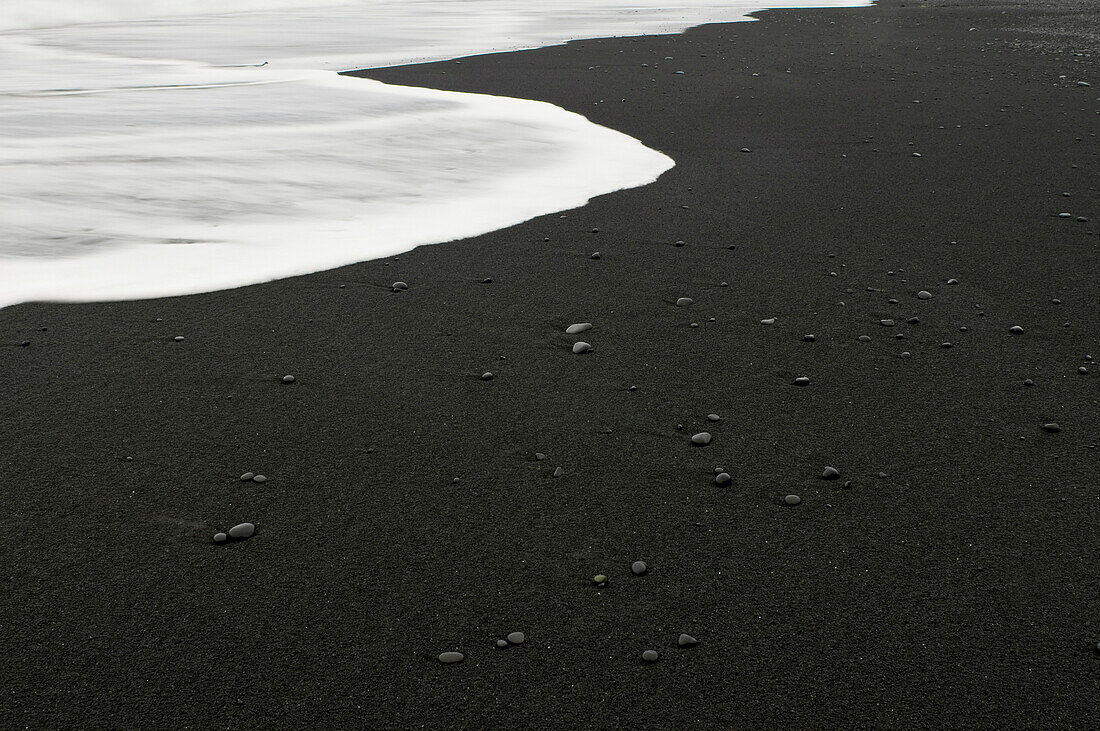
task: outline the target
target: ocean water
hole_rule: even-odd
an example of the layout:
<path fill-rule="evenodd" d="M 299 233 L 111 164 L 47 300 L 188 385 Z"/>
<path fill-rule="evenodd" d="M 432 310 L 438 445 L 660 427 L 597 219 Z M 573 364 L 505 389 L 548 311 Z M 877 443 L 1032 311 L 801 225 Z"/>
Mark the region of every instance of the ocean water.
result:
<path fill-rule="evenodd" d="M 550 45 L 578 38 L 677 32 L 700 23 L 738 21 L 761 7 L 862 6 L 865 0 L 692 0 L 671 6 L 654 0 L 153 0 L 3 0 L 0 11 L 0 307 L 32 300 L 69 301 L 129 299 L 210 291 L 313 272 L 496 230 L 540 215 L 581 205 L 594 196 L 651 182 L 675 163 L 669 157 L 574 113 L 537 101 L 402 87 L 337 75 L 338 71 Z"/>

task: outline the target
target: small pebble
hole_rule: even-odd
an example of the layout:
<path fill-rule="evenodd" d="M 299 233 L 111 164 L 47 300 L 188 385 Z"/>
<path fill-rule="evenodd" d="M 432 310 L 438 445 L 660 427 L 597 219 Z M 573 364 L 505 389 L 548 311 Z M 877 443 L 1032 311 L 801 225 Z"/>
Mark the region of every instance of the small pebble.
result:
<path fill-rule="evenodd" d="M 720 421 L 721 417 L 717 414 L 711 413 L 712 414 L 708 414 L 706 418 L 710 421 L 715 422 Z"/>
<path fill-rule="evenodd" d="M 240 481 L 244 482 L 251 481 L 255 475 L 253 472 L 246 472 L 240 476 Z"/>
<path fill-rule="evenodd" d="M 679 307 L 689 306 L 689 305 L 693 304 L 693 299 L 686 297 L 681 297 L 676 300 L 675 305 Z"/>
<path fill-rule="evenodd" d="M 400 291 L 404 291 L 408 289 L 408 285 L 404 282 L 400 281 L 396 281 L 391 285 L 392 291 L 396 292 Z"/>
<path fill-rule="evenodd" d="M 174 336 L 174 341 L 178 341 L 176 342 L 182 341 L 185 339 L 184 336 L 176 336 L 175 338 Z"/>
<path fill-rule="evenodd" d="M 746 147 L 742 147 L 740 152 L 747 153 L 751 152 L 751 149 Z"/>
<path fill-rule="evenodd" d="M 799 377 L 794 380 L 794 384 L 798 386 L 805 386 L 809 385 L 810 381 L 809 377 Z"/>
<path fill-rule="evenodd" d="M 1061 431 L 1060 425 L 1052 422 L 1043 424 L 1042 429 L 1045 431 L 1052 433 L 1056 433 Z"/>
<path fill-rule="evenodd" d="M 802 337 L 802 340 L 806 342 L 814 342 L 816 338 L 813 334 L 807 334 Z"/>
<path fill-rule="evenodd" d="M 295 382 L 295 376 L 291 375 L 285 375 L 282 379 L 282 383 L 290 384 Z"/>
<path fill-rule="evenodd" d="M 944 349 L 949 349 L 953 347 L 953 344 L 950 342 L 945 342 L 941 343 L 940 347 Z"/>
<path fill-rule="evenodd" d="M 594 252 L 590 255 L 590 259 L 597 260 L 601 258 L 601 256 L 600 252 Z"/>
<path fill-rule="evenodd" d="M 919 318 L 914 316 L 907 319 L 907 323 L 910 324 L 919 324 L 920 322 Z"/>
<path fill-rule="evenodd" d="M 691 436 L 691 442 L 696 445 L 703 446 L 707 445 L 711 442 L 712 438 L 711 434 L 706 432 L 701 432 Z"/>
<path fill-rule="evenodd" d="M 880 479 L 884 479 L 888 477 L 887 473 L 881 471 L 877 473 L 877 478 L 878 476 Z"/>
<path fill-rule="evenodd" d="M 785 496 L 783 500 L 786 505 L 791 506 L 796 506 L 800 504 L 802 500 L 799 495 L 790 494 Z"/>
<path fill-rule="evenodd" d="M 28 347 L 31 345 L 31 341 L 27 340 L 25 340 L 20 342 L 20 347 Z"/>
<path fill-rule="evenodd" d="M 1022 334 L 1025 330 L 1020 326 L 1016 325 L 1009 328 L 1009 332 L 1016 334 Z"/>
<path fill-rule="evenodd" d="M 721 472 L 715 476 L 714 481 L 717 485 L 725 485 L 731 482 L 732 478 L 730 474 L 726 472 Z"/>
<path fill-rule="evenodd" d="M 698 640 L 692 636 L 687 634 L 680 634 L 677 641 L 678 646 L 683 647 L 694 646 L 700 643 Z"/>
<path fill-rule="evenodd" d="M 581 341 L 574 344 L 571 351 L 575 354 L 582 354 L 590 352 L 592 350 L 592 346 L 589 343 Z"/>
<path fill-rule="evenodd" d="M 250 522 L 234 525 L 228 532 L 228 536 L 237 539 L 246 539 L 252 536 L 255 532 L 256 526 Z"/>
<path fill-rule="evenodd" d="M 507 635 L 507 641 L 512 644 L 522 644 L 525 640 L 525 633 L 518 631 L 511 633 Z"/>
<path fill-rule="evenodd" d="M 490 372 L 485 372 L 480 376 L 481 380 L 485 381 L 493 379 L 494 375 Z"/>
<path fill-rule="evenodd" d="M 491 278 L 486 278 L 482 280 L 481 281 L 482 284 L 489 284 L 493 283 L 493 279 Z"/>
<path fill-rule="evenodd" d="M 653 650 L 647 650 L 642 653 L 642 659 L 647 662 L 655 662 L 659 659 L 659 654 Z"/>
<path fill-rule="evenodd" d="M 889 327 L 895 325 L 895 321 L 891 319 L 886 319 L 878 321 L 880 325 Z"/>
<path fill-rule="evenodd" d="M 438 659 L 441 663 L 450 664 L 460 662 L 464 659 L 464 655 L 459 652 L 444 652 L 439 655 Z"/>
<path fill-rule="evenodd" d="M 496 641 L 496 646 L 499 648 L 504 648 L 509 646 L 509 643 L 504 639 L 500 639 Z"/>
<path fill-rule="evenodd" d="M 546 459 L 546 455 L 544 453 L 540 453 L 536 452 L 535 455 L 536 459 L 540 461 Z"/>
<path fill-rule="evenodd" d="M 643 561 L 639 560 L 632 563 L 631 570 L 634 575 L 641 575 L 646 573 L 648 569 L 647 564 Z"/>
<path fill-rule="evenodd" d="M 1087 375 L 1088 371 L 1086 367 L 1082 366 L 1081 365 L 1078 369 L 1078 373 L 1082 375 Z"/>
<path fill-rule="evenodd" d="M 577 334 L 592 329 L 593 325 L 587 322 L 585 323 L 578 323 L 570 325 L 565 330 L 566 334 Z"/>
<path fill-rule="evenodd" d="M 1029 378 L 1024 380 L 1024 382 L 1023 382 L 1025 386 L 1032 386 L 1034 385 L 1034 381 Z"/>
<path fill-rule="evenodd" d="M 682 240 L 677 240 L 674 244 L 675 247 L 681 247 L 685 246 L 685 242 Z"/>
<path fill-rule="evenodd" d="M 774 325 L 776 321 L 776 318 L 772 317 L 774 318 L 761 319 L 760 323 L 766 325 Z"/>
<path fill-rule="evenodd" d="M 858 340 L 862 342 L 870 342 L 871 338 L 867 335 L 862 335 L 860 336 L 859 336 Z"/>
<path fill-rule="evenodd" d="M 958 285 L 959 281 L 956 279 L 951 278 L 953 279 L 948 279 L 946 283 L 949 285 Z"/>
<path fill-rule="evenodd" d="M 931 299 L 933 296 L 931 292 L 924 290 L 922 290 L 917 293 L 917 297 L 920 299 L 925 300 Z"/>
<path fill-rule="evenodd" d="M 555 478 L 559 478 L 564 475 L 564 471 L 562 467 L 558 466 L 555 469 L 552 475 Z"/>
<path fill-rule="evenodd" d="M 252 481 L 256 483 L 263 483 L 267 481 L 266 475 L 258 474 L 252 477 Z"/>
<path fill-rule="evenodd" d="M 910 358 L 912 354 L 908 351 L 903 351 L 900 355 L 900 357 L 905 358 Z"/>
<path fill-rule="evenodd" d="M 823 471 L 822 479 L 833 479 L 839 476 L 839 471 L 835 468 L 830 466 L 826 466 Z"/>
<path fill-rule="evenodd" d="M 608 583 L 608 576 L 601 574 L 596 574 L 592 579 L 593 583 L 600 585 Z"/>
<path fill-rule="evenodd" d="M 216 543 L 225 543 L 228 538 L 227 534 L 223 532 L 219 532 L 213 535 L 213 541 Z"/>

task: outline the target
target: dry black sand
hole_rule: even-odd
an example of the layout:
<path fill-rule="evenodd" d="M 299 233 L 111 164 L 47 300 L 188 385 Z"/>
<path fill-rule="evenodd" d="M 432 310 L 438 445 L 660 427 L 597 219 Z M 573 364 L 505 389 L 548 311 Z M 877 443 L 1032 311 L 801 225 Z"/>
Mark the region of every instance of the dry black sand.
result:
<path fill-rule="evenodd" d="M 639 138 L 678 162 L 658 183 L 478 238 L 285 281 L 192 297 L 82 305 L 26 304 L 1 311 L 0 463 L 0 725 L 125 727 L 606 728 L 1018 727 L 1095 728 L 1100 719 L 1099 451 L 1098 348 L 1098 13 L 1059 3 L 886 3 L 875 8 L 761 12 L 762 22 L 700 27 L 681 36 L 607 40 L 365 74 L 382 81 L 544 99 Z M 253 538 L 216 546 L 211 536 L 247 520 L 258 526 Z M 502 650 L 494 643 L 517 629 L 527 641 Z M 575 321 L 595 324 L 581 336 L 563 334 Z M 715 466 L 733 475 L 729 486 L 713 484 Z M 464 662 L 440 664 L 443 651 L 464 652 Z M 245 471 L 266 475 L 266 484 L 239 481 Z M 714 436 L 705 448 L 689 443 L 702 430 Z M 591 342 L 592 353 L 573 355 L 574 341 Z M 677 647 L 682 632 L 700 644 Z"/>

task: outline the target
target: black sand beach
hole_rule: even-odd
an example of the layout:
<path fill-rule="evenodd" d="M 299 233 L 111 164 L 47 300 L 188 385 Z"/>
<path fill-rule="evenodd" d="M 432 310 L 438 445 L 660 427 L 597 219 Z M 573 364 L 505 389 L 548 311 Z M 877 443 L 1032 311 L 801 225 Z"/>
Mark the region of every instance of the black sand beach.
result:
<path fill-rule="evenodd" d="M 121 303 L 27 304 L 1 310 L 0 581 L 0 727 L 717 728 L 1095 728 L 1100 721 L 1099 365 L 1098 169 L 1100 14 L 1087 3 L 882 3 L 874 8 L 762 12 L 760 22 L 704 26 L 683 35 L 582 41 L 560 47 L 362 73 L 386 82 L 547 100 L 638 138 L 678 162 L 654 185 L 600 197 L 587 206 L 479 237 L 308 276 L 199 296 Z M 257 523 L 253 538 L 216 546 L 211 536 L 245 520 Z M 494 643 L 518 629 L 526 641 L 501 649 Z M 583 321 L 595 327 L 573 337 L 564 328 Z M 447 650 L 465 654 L 456 665 L 437 660 Z M 714 484 L 716 466 L 732 475 L 728 486 Z M 238 480 L 248 470 L 268 477 L 262 484 Z"/>

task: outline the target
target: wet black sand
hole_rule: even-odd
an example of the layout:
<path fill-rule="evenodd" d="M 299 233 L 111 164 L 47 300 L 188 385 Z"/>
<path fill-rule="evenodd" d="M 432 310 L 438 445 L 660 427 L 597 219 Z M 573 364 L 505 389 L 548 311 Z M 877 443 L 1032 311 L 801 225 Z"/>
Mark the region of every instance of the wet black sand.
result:
<path fill-rule="evenodd" d="M 0 434 L 0 655 L 0 726 L 479 728 L 1094 727 L 1100 718 L 1099 450 L 1098 348 L 1098 13 L 1066 4 L 888 4 L 873 8 L 760 13 L 763 22 L 708 26 L 677 36 L 611 40 L 365 74 L 384 81 L 548 100 L 639 138 L 678 162 L 658 183 L 474 239 L 285 281 L 192 297 L 75 305 L 27 304 L 0 311 Z M 246 520 L 257 525 L 253 538 L 216 546 L 211 536 Z M 518 629 L 525 642 L 499 650 L 495 642 Z M 727 487 L 713 484 L 715 466 L 733 476 Z M 573 337 L 563 331 L 577 321 L 595 326 Z M 456 665 L 436 660 L 445 651 L 465 653 Z"/>

